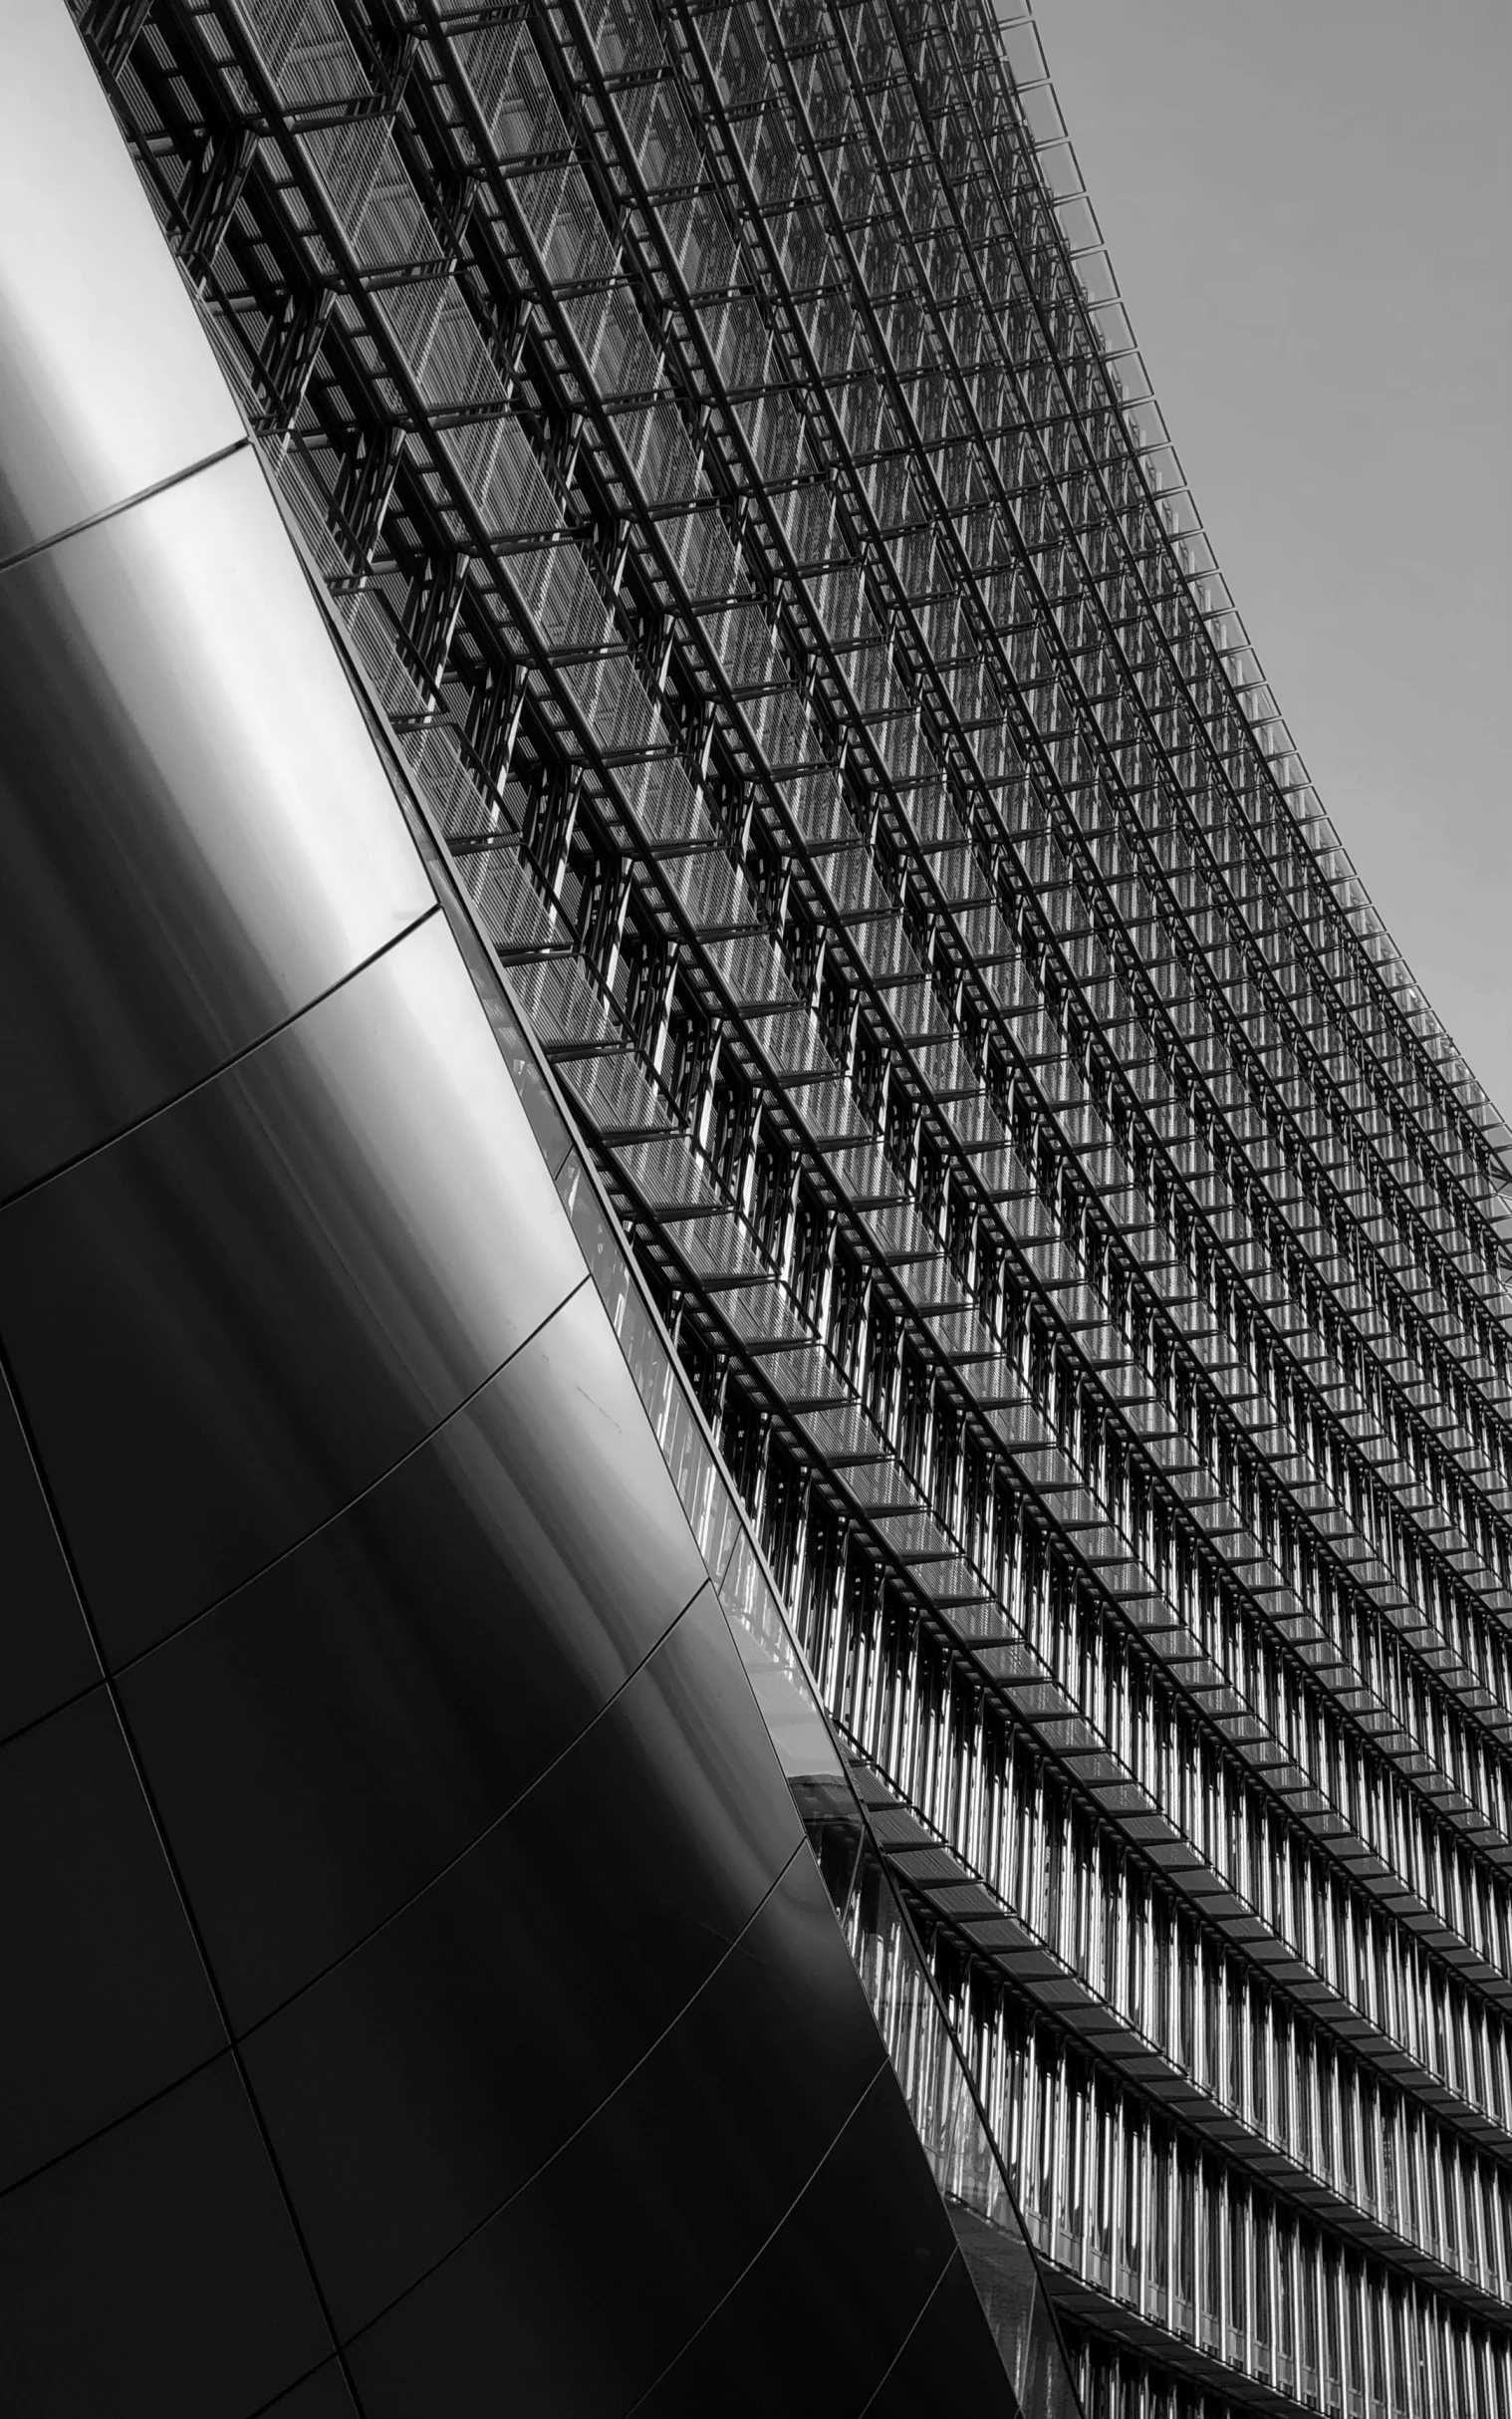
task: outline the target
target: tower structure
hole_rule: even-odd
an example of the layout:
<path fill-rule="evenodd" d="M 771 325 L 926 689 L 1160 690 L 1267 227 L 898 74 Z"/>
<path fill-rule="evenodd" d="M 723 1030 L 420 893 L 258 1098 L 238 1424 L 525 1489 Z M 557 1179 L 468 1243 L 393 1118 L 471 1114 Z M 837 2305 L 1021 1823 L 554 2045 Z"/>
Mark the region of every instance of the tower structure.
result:
<path fill-rule="evenodd" d="M 561 1085 L 780 1593 L 1040 2263 L 1087 2414 L 1512 2415 L 1512 1562 L 1505 1130 L 1410 981 L 1312 793 L 1208 550 L 1138 369 L 1026 17 L 1002 24 L 980 0 L 405 6 L 384 0 L 87 0 L 79 20 L 186 279 L 382 729 Z M 897 2019 L 883 1932 L 839 1890 L 874 2006 Z"/>

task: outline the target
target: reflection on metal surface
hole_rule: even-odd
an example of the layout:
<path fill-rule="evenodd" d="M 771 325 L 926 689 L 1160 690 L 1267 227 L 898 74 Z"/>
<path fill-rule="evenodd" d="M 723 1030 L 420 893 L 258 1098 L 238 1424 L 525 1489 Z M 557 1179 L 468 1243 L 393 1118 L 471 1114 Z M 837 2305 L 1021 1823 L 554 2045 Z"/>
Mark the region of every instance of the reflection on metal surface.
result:
<path fill-rule="evenodd" d="M 368 2322 L 520 2190 L 606 2104 L 712 1978 L 762 1906 L 802 1839 L 748 1708 L 730 1702 L 743 1683 L 717 1608 L 707 1598 L 686 1612 L 605 1713 L 510 1810 L 359 1947 L 246 2038 L 248 2068 L 343 2334 Z M 516 2307 L 507 2322 L 519 2334 L 528 2322 Z M 605 1820 L 618 1807 L 634 1819 Z"/>
<path fill-rule="evenodd" d="M 219 1078 L 0 1212 L 0 1323 L 97 1620 L 115 1661 L 142 1650 L 332 1515 L 457 1408 L 581 1280 L 581 1260 L 444 921 L 434 917 Z"/>
<path fill-rule="evenodd" d="M 193 311 L 65 10 L 52 0 L 0 0 L 0 226 L 7 231 L 0 258 L 0 563 L 244 439 L 244 428 L 196 323 Z"/>
<path fill-rule="evenodd" d="M 123 1700 L 155 1774 L 162 1819 L 191 1891 L 204 1884 L 206 1938 L 236 2017 L 251 2023 L 326 1968 L 509 1810 L 627 1685 L 705 1579 L 597 1301 L 585 1286 L 453 1417 L 336 1520 L 124 1675 Z M 606 1417 L 622 1431 L 614 1460 L 602 1459 Z"/>
<path fill-rule="evenodd" d="M 332 987 L 434 904 L 350 690 L 328 649 L 311 646 L 310 598 L 256 459 L 244 452 L 0 574 L 0 658 L 4 664 L 5 735 L 0 791 L 0 1196 L 40 1176 L 186 1089 Z"/>
<path fill-rule="evenodd" d="M 497 2408 L 501 2376 L 522 2412 L 626 2415 L 673 2362 L 772 2241 L 877 2078 L 889 2087 L 885 2061 L 813 1864 L 802 1848 L 700 1993 L 586 2127 L 512 2199 L 351 2347 L 353 2368 L 368 2419 L 414 2419 L 440 2409 L 470 2419 Z M 860 2275 L 871 2339 L 832 2408 L 858 2416 L 934 2281 L 928 2267 L 915 2285 L 907 2256 Z M 949 2234 L 916 2148 L 880 2181 L 888 2233 L 926 2246 Z M 791 2349 L 822 2364 L 833 2321 L 823 2266 L 813 2268 L 789 2303 L 767 2313 L 770 2328 L 788 2327 Z M 774 2409 L 761 2373 L 774 2347 L 758 2341 L 724 2379 L 720 2410 L 749 2419 Z M 856 2248 L 865 2246 L 865 2212 L 855 2207 Z M 577 2241 L 577 2264 L 563 2265 L 562 2247 Z M 855 2311 L 837 2313 L 840 2328 L 855 2329 Z"/>

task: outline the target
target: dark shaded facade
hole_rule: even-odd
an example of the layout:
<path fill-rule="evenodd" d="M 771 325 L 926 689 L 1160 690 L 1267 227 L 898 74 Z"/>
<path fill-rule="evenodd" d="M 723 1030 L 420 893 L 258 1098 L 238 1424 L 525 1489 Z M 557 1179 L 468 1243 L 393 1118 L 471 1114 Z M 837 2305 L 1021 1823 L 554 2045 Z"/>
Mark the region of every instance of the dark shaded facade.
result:
<path fill-rule="evenodd" d="M 579 2304 L 560 2303 L 567 2219 L 483 2212 L 517 2145 L 477 2125 L 477 2174 L 436 2147 L 531 2061 L 554 2018 L 489 1997 L 488 1907 L 549 1879 L 554 1840 L 589 1801 L 632 1837 L 612 1762 L 438 1922 L 452 2030 L 395 2012 L 419 1973 L 445 1977 L 424 1915 L 405 1941 L 383 1893 L 420 1905 L 493 1836 L 495 1773 L 614 1755 L 613 1716 L 664 1649 L 651 1615 L 593 1654 L 599 1697 L 521 1676 L 576 1650 L 546 1623 L 491 1681 L 486 1624 L 457 1642 L 487 1752 L 447 1747 L 451 1804 L 425 1798 L 406 1570 L 626 1534 L 608 1462 L 508 1374 L 580 1319 L 637 1395 L 631 1494 L 668 1511 L 644 1565 L 671 1644 L 714 1584 L 766 1723 L 746 1700 L 728 1749 L 741 1778 L 645 1809 L 644 1872 L 729 1825 L 774 1888 L 795 1801 L 850 1952 L 792 1832 L 835 1998 L 795 2028 L 782 2105 L 877 2106 L 872 2166 L 837 2149 L 809 2210 L 762 2168 L 774 2119 L 741 2113 L 728 2046 L 658 2050 L 671 2104 L 616 2094 L 633 2146 L 666 2130 L 717 2156 L 693 2203 L 747 2209 L 754 2243 L 737 2291 L 690 2272 L 662 2337 L 642 2216 L 584 2242 L 589 2274 L 617 2272 L 628 2366 L 570 2382 L 542 2374 L 540 2408 L 1054 2408 L 1074 2379 L 1088 2414 L 1512 2412 L 1512 1812 L 1506 1137 L 1412 985 L 1306 786 L 1138 379 L 1029 25 L 978 3 L 411 11 L 355 0 L 88 5 L 81 24 L 243 416 L 196 368 L 126 422 L 147 447 L 100 485 L 100 429 L 63 451 L 47 395 L 18 454 L 13 554 L 218 450 L 228 458 L 38 558 L 11 564 L 21 690 L 60 795 L 103 856 L 82 902 L 47 863 L 15 885 L 12 960 L 56 1019 L 57 1079 L 29 1052 L 0 1333 L 119 1708 L 216 1989 L 145 2092 L 225 2052 L 277 2160 L 333 2340 L 370 2411 L 467 2407 L 437 2344 L 497 2384 L 498 2280 L 586 2358 Z M 282 768 L 197 839 L 181 934 L 126 815 L 101 831 L 88 728 L 63 707 L 111 659 L 70 598 L 135 598 L 179 669 L 142 762 L 250 761 L 260 701 Z M 320 703 L 235 621 L 272 478 L 384 751 L 443 914 L 416 902 L 396 810 L 318 814 L 354 780 Z M 564 2113 L 601 2056 L 571 1957 L 674 2000 L 692 1950 L 620 1889 L 567 1942 L 563 2003 L 585 2029 L 541 2084 Z M 366 1169 L 426 1173 L 307 1271 L 269 1171 L 340 1126 Z M 325 1609 L 353 1711 L 300 1741 L 245 1708 L 272 1695 Z M 416 1006 L 461 944 L 523 1090 L 480 1108 L 477 1009 Z M 550 1260 L 554 1213 L 512 1191 L 523 1098 L 597 1289 Z M 247 1373 L 245 1404 L 190 1399 L 164 1321 Z M 672 1679 L 625 1750 L 725 1735 Z M 221 651 L 234 734 L 183 718 L 198 647 Z M 859 2000 L 854 1966 L 891 2061 L 831 2083 Z M 392 2201 L 354 2150 L 404 2105 Z M 84 1687 L 50 1626 L 43 1714 Z M 27 189 L 66 203 L 69 163 L 22 151 Z M 325 1338 L 310 1366 L 269 1366 L 269 1333 Z M 212 946 L 201 892 L 237 902 Z"/>

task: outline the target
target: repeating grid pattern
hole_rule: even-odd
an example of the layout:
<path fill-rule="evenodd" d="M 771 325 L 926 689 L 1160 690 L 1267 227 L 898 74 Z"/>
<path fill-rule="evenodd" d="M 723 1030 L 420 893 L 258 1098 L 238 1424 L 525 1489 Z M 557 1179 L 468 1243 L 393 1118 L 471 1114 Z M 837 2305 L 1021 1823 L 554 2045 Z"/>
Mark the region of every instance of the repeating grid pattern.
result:
<path fill-rule="evenodd" d="M 1027 2220 L 1085 2333 L 1086 2386 L 1442 2414 L 1509 2404 L 1504 2302 L 1512 2267 L 1511 1459 L 1501 1126 L 1411 987 L 1313 797 L 1206 549 L 1138 373 L 1028 28 L 958 5 L 390 9 L 350 0 L 104 0 L 83 20 L 220 350 L 377 697 L 582 1118 L 758 1529 L 935 1965 Z"/>

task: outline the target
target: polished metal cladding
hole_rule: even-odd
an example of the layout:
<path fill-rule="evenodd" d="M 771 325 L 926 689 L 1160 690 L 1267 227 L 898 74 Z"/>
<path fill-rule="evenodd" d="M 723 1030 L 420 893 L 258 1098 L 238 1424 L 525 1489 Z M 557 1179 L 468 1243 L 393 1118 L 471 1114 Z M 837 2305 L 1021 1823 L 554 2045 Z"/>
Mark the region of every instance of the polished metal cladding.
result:
<path fill-rule="evenodd" d="M 33 272 L 25 224 L 0 219 L 3 369 L 25 406 L 0 423 L 0 481 L 21 538 L 0 575 L 0 1484 L 9 1592 L 0 1644 L 0 1873 L 9 1960 L 0 2006 L 0 2403 L 20 2419 L 449 2419 L 821 2409 L 860 2419 L 939 2309 L 976 2412 L 1014 2419 L 1008 2336 L 965 2285 L 936 2138 L 926 2151 L 844 1933 L 865 1825 L 745 1525 L 701 1435 L 553 1093 L 411 797 L 401 804 L 251 452 L 191 468 L 229 412 L 62 8 L 9 5 L 6 103 L 24 176 L 79 176 Z M 96 315 L 120 443 L 78 334 Z M 971 2107 L 932 1999 L 938 2072 Z M 136 330 L 142 378 L 112 351 Z"/>
<path fill-rule="evenodd" d="M 265 2410 L 282 2386 L 329 2358 L 330 2334 L 235 2057 L 227 2052 L 54 2161 L 0 2199 L 0 2370 L 10 2408 L 32 2419 L 68 2419 L 115 2410 L 175 2419 L 227 2419 Z M 74 1910 L 60 1895 L 53 1913 L 66 1922 Z M 98 1958 L 91 1985 L 98 1994 L 103 1968 Z"/>
<path fill-rule="evenodd" d="M 875 2296 L 877 2275 L 887 2272 L 909 2280 L 908 2310 L 928 2302 L 959 2263 L 944 2215 L 932 2226 L 896 2189 L 896 2179 L 916 2155 L 916 2137 L 889 2070 L 879 2077 L 784 2219 L 715 2315 L 644 2401 L 645 2419 L 695 2419 L 719 2405 L 731 2375 L 741 2374 L 753 2411 L 842 2406 L 856 2375 L 887 2379 L 894 2353 L 906 2349 L 905 2330 L 880 2328 Z M 968 2391 L 973 2411 L 1010 2419 L 1011 2404 L 968 2282 L 964 2302 L 956 2306 L 960 2345 L 935 2366 L 924 2410 L 946 2379 L 953 2409 Z M 791 2318 L 822 2295 L 836 2315 L 827 2331 L 791 2325 Z M 857 2211 L 866 2212 L 865 2227 L 855 2225 Z"/>
<path fill-rule="evenodd" d="M 91 78 L 79 75 L 76 35 L 63 10 L 44 0 L 0 0 L 0 563 L 245 439 L 245 429 L 195 322 L 193 306 L 159 240 L 149 204 L 115 134 L 108 105 Z"/>
<path fill-rule="evenodd" d="M 675 2361 L 748 2268 L 797 2216 L 803 2194 L 854 2119 L 894 2088 L 813 1865 L 800 1852 L 713 1976 L 591 2122 L 488 2224 L 482 2227 L 353 2346 L 354 2370 L 370 2419 L 393 2419 L 437 2405 L 468 2419 L 487 2411 L 506 2366 L 524 2410 L 625 2411 Z M 882 2204 L 901 2218 L 905 2259 L 885 2263 L 900 2303 L 891 2313 L 878 2305 L 879 2271 L 858 2276 L 873 2318 L 841 2406 L 861 2411 L 951 2254 L 950 2232 L 938 2204 L 906 2190 L 917 2141 L 902 2139 L 891 2171 L 873 2177 Z M 785 2349 L 754 2334 L 720 2381 L 728 2409 L 768 2411 L 767 2370 Z M 817 2272 L 777 2321 L 794 2328 L 789 2356 L 824 2362 L 826 2285 Z M 576 2236 L 597 2280 L 592 2342 L 571 2343 L 580 2287 L 559 2254 Z M 859 2269 L 876 2212 L 860 2197 L 850 2204 Z M 716 2173 L 732 2185 L 715 2211 L 706 2196 Z M 520 2308 L 539 2314 L 522 2327 Z"/>
<path fill-rule="evenodd" d="M 6 1585 L 16 1606 L 25 1608 L 24 1618 L 0 1619 L 0 1740 L 92 1685 L 100 1677 L 100 1664 L 28 1442 L 9 1390 L 0 1379 L 0 1534 L 5 1540 Z"/>
<path fill-rule="evenodd" d="M 740 1946 L 790 1861 L 808 1856 L 792 1801 L 778 1788 L 718 1603 L 707 1590 L 597 1721 L 528 1792 L 375 1935 L 246 2037 L 247 2068 L 343 2335 L 366 2326 L 520 2195 L 584 2127 L 575 2157 L 590 2159 L 606 2105 L 651 2053 L 681 2064 L 666 2036 L 706 1988 L 730 1991 L 743 2036 L 764 2042 L 785 2093 L 798 2060 L 749 1997 Z M 748 2171 L 713 2233 L 726 2284 L 739 2275 L 741 2230 L 764 2234 L 756 2178 L 776 2197 L 784 2189 L 775 2138 L 756 2121 L 735 2053 L 709 2089 L 725 2099 L 726 2146 L 705 2137 L 711 2173 Z M 880 2067 L 883 2055 L 816 1877 L 838 1993 Z M 649 2326 L 634 2349 L 618 2347 L 608 2408 L 655 2375 L 664 2354 Z M 502 2264 L 483 2287 L 478 2315 L 519 2340 L 528 2325 Z M 542 2259 L 562 2269 L 558 2305 L 564 2319 L 581 2285 L 581 2252 L 560 2225 L 542 2244 Z M 647 2251 L 661 2261 L 708 2226 L 695 2195 Z M 819 2152 L 850 2114 L 857 2092 L 840 2081 L 821 2103 Z M 659 2138 L 663 2162 L 680 2133 L 694 2158 L 701 2128 L 691 2108 Z M 539 2315 L 540 2357 L 568 2369 L 566 2350 Z M 795 1960 L 780 1960 L 781 1989 L 796 2002 Z M 694 2285 L 685 2334 L 710 2305 Z M 626 2144 L 644 2163 L 652 2136 Z"/>
<path fill-rule="evenodd" d="M 441 917 L 431 919 L 229 1069 L 0 1212 L 0 1326 L 109 1659 L 121 1662 L 188 1619 L 340 1510 L 445 1420 L 582 1281 L 582 1261 L 465 969 Z"/>
<path fill-rule="evenodd" d="M 6 729 L 0 783 L 0 1197 L 15 1190 L 183 1091 L 338 983 L 435 904 L 414 847 L 395 816 L 357 703 L 330 654 L 311 650 L 304 579 L 255 456 L 246 451 L 47 549 L 0 575 L 0 654 L 6 663 Z"/>
<path fill-rule="evenodd" d="M 153 1768 L 160 1815 L 189 1888 L 207 1901 L 206 1936 L 229 2005 L 247 2022 L 271 2011 L 383 1921 L 531 1790 L 645 1662 L 707 1578 L 596 1295 L 582 1288 L 470 1402 L 341 1515 L 125 1675 L 121 1687 L 132 1730 Z"/>
<path fill-rule="evenodd" d="M 226 2046 L 215 2001 L 191 1936 L 119 1719 L 106 1691 L 98 1688 L 10 1742 L 0 1757 L 0 1844 L 11 1989 L 5 1994 L 0 2033 L 6 2065 L 5 2119 L 0 2141 L 0 2194 L 174 2084 Z"/>

